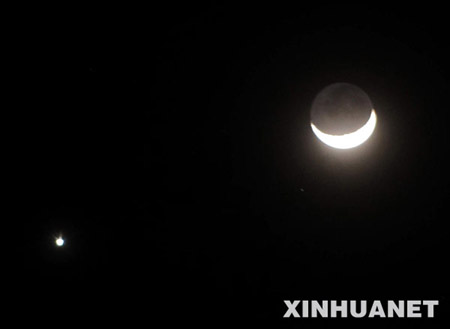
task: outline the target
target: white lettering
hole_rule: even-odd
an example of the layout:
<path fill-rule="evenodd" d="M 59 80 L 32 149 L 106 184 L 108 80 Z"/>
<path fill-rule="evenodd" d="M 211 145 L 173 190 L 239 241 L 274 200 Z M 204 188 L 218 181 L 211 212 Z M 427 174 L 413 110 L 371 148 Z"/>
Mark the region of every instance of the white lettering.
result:
<path fill-rule="evenodd" d="M 434 306 L 439 305 L 439 301 L 423 301 L 423 305 L 426 305 L 427 307 L 427 316 L 433 318 L 434 316 Z"/>
<path fill-rule="evenodd" d="M 361 301 L 361 309 L 360 313 L 357 312 L 356 307 L 356 301 L 350 301 L 350 313 L 353 317 L 357 318 L 361 318 L 365 316 L 367 312 L 367 302 L 365 301 Z"/>
<path fill-rule="evenodd" d="M 380 301 L 374 301 L 373 305 L 372 306 L 371 310 L 369 314 L 369 318 L 372 318 L 376 316 L 384 317 L 382 318 L 386 317 L 386 316 Z"/>
<path fill-rule="evenodd" d="M 399 301 L 398 307 L 394 301 L 388 301 L 388 317 L 390 318 L 394 317 L 394 312 L 399 317 L 403 318 L 404 316 L 404 301 Z"/>
<path fill-rule="evenodd" d="M 321 316 L 321 317 L 326 318 L 328 317 L 328 301 L 323 301 L 321 306 L 317 301 L 312 301 L 311 306 L 311 317 L 315 318 L 316 317 L 318 312 Z"/>
<path fill-rule="evenodd" d="M 347 318 L 347 301 L 341 301 L 341 305 L 339 306 L 338 306 L 336 301 L 331 301 L 331 316 L 332 318 L 337 317 L 337 312 L 341 312 L 341 317 L 345 318 L 346 316 Z"/>
<path fill-rule="evenodd" d="M 407 301 L 407 316 L 411 318 L 416 318 L 421 317 L 420 308 L 421 301 L 417 301 L 417 300 L 415 301 Z"/>
<path fill-rule="evenodd" d="M 293 303 L 289 302 L 291 301 L 285 300 L 285 303 L 288 308 L 288 309 L 284 316 L 286 318 L 290 317 L 291 315 L 294 317 L 299 318 L 300 316 L 297 311 L 296 308 L 300 302 L 301 301 L 294 301 Z"/>

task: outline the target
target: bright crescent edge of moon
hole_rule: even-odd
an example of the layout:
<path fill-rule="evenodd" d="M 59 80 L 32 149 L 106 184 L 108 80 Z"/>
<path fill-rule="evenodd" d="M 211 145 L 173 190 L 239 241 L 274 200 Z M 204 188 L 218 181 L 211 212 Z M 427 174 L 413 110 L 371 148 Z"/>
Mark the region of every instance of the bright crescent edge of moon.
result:
<path fill-rule="evenodd" d="M 333 135 L 327 134 L 321 131 L 311 122 L 311 127 L 315 135 L 324 143 L 334 148 L 343 149 L 347 149 L 356 147 L 360 145 L 369 139 L 375 129 L 377 121 L 375 110 L 372 110 L 370 117 L 366 124 L 354 132 L 342 135 Z"/>

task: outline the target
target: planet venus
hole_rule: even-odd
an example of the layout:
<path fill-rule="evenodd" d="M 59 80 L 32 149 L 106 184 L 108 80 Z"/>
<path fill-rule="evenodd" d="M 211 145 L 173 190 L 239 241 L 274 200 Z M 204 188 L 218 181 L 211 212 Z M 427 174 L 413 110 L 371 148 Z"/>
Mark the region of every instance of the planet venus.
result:
<path fill-rule="evenodd" d="M 64 240 L 62 237 L 58 237 L 55 241 L 56 245 L 59 247 L 63 246 L 65 241 Z"/>

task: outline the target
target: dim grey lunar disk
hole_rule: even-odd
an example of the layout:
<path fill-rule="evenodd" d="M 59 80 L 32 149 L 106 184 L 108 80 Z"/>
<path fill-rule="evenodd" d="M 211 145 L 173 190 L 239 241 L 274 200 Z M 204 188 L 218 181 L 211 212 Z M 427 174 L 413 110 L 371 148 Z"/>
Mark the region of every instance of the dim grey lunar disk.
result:
<path fill-rule="evenodd" d="M 348 149 L 358 146 L 366 141 L 372 134 L 375 128 L 377 119 L 375 111 L 369 97 L 363 90 L 356 86 L 348 83 L 335 83 L 324 88 L 315 98 L 311 109 L 311 127 L 315 135 L 324 143 L 332 147 L 340 149 Z"/>

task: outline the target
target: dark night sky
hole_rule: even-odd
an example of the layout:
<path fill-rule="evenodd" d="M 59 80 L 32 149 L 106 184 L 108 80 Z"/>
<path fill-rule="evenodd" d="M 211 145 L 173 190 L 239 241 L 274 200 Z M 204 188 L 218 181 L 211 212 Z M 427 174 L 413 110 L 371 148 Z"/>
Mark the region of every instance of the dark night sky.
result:
<path fill-rule="evenodd" d="M 449 301 L 447 254 L 449 245 L 448 188 L 448 105 L 450 67 L 447 19 L 444 8 L 344 4 L 287 7 L 259 6 L 252 7 L 171 5 L 150 8 L 81 8 L 23 15 L 10 29 L 12 62 L 10 121 L 5 124 L 15 132 L 10 137 L 13 186 L 10 191 L 14 232 L 4 232 L 13 239 L 9 249 L 16 263 L 11 268 L 12 308 L 20 317 L 83 323 L 89 317 L 107 323 L 141 321 L 151 326 L 161 321 L 213 326 L 226 321 L 281 327 L 351 326 L 355 320 L 284 320 L 284 299 L 317 300 L 375 300 L 440 299 L 436 320 L 362 320 L 365 326 L 438 326 L 448 321 Z M 347 151 L 332 150 L 316 140 L 309 126 L 309 110 L 316 93 L 333 82 L 351 82 L 367 92 L 378 114 L 378 124 L 373 136 L 361 147 Z M 62 249 L 55 248 L 53 237 L 61 232 L 68 242 Z"/>

